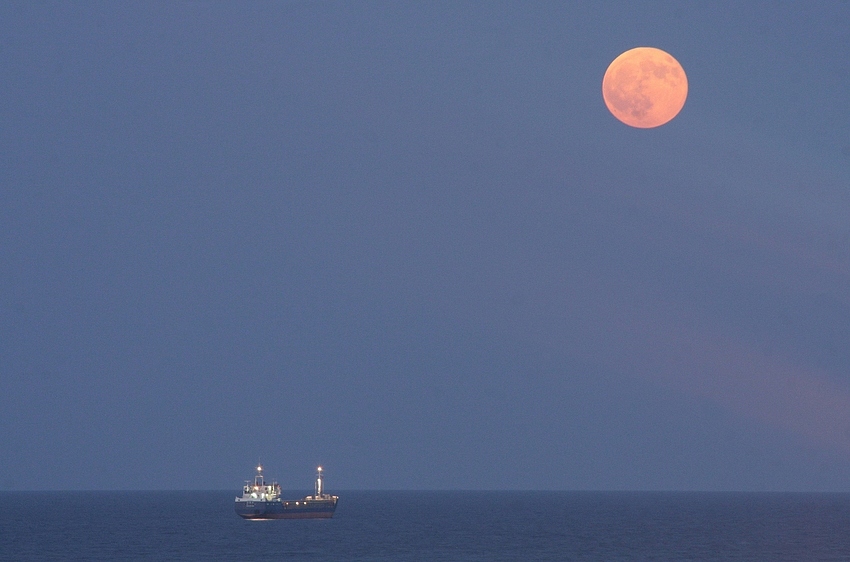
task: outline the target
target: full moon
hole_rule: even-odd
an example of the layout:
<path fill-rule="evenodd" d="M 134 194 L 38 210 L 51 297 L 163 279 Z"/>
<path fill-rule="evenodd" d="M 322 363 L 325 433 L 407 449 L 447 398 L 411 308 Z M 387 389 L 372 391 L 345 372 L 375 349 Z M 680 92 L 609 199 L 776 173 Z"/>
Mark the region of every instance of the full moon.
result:
<path fill-rule="evenodd" d="M 613 60 L 606 71 L 603 79 L 602 88 L 603 97 L 609 111 L 620 121 L 633 127 L 642 128 L 652 128 L 660 126 L 672 120 L 682 109 L 688 93 L 688 82 L 683 68 L 675 58 L 663 50 L 650 47 L 637 47 L 623 53 Z"/>

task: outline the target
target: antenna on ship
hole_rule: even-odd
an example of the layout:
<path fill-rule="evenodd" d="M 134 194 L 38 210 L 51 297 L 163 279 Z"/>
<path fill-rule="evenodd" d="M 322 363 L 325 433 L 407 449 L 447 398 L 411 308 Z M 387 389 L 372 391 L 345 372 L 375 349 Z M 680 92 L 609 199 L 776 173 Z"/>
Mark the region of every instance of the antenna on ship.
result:
<path fill-rule="evenodd" d="M 317 473 L 315 487 L 315 497 L 316 499 L 320 498 L 323 494 L 323 476 L 322 472 L 323 470 L 320 465 L 317 469 Z"/>

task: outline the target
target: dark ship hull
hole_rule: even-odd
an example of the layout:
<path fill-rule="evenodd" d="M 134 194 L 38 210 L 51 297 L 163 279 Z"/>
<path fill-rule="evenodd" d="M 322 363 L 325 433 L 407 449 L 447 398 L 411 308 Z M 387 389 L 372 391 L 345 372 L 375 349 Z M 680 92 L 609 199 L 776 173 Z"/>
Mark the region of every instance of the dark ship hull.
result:
<path fill-rule="evenodd" d="M 299 519 L 332 518 L 337 502 L 337 498 L 316 500 L 305 498 L 304 500 L 236 501 L 235 510 L 238 515 L 246 519 Z"/>

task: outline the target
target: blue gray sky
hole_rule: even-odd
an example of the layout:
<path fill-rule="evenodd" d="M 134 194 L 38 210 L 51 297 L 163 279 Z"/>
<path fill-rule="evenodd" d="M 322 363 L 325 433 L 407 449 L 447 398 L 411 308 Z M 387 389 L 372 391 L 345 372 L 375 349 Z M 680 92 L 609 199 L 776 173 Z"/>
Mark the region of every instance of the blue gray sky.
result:
<path fill-rule="evenodd" d="M 308 489 L 315 465 L 326 465 L 328 489 L 850 490 L 850 5 L 846 2 L 582 2 L 3 2 L 0 16 L 0 489 L 237 489 L 259 458 L 285 488 Z M 610 116 L 601 97 L 601 77 L 615 56 L 638 45 L 665 49 L 684 66 L 691 88 L 681 115 L 657 130 L 631 129 Z"/>

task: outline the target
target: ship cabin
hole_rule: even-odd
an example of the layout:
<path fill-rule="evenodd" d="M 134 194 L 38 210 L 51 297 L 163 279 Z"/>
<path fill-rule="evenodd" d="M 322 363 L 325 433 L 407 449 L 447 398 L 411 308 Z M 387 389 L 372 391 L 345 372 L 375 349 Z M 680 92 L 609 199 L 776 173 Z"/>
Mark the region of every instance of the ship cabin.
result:
<path fill-rule="evenodd" d="M 280 485 L 274 481 L 270 484 L 265 482 L 262 472 L 262 465 L 258 465 L 257 469 L 257 473 L 254 478 L 253 483 L 250 481 L 245 481 L 245 485 L 243 488 L 243 498 L 257 499 L 263 501 L 272 501 L 280 496 Z"/>

